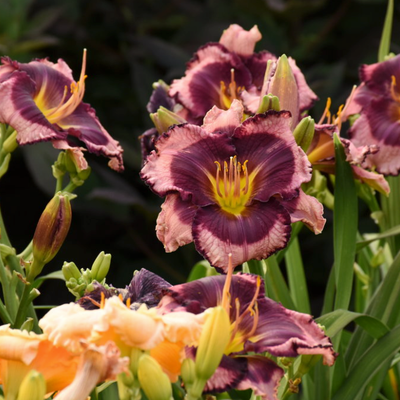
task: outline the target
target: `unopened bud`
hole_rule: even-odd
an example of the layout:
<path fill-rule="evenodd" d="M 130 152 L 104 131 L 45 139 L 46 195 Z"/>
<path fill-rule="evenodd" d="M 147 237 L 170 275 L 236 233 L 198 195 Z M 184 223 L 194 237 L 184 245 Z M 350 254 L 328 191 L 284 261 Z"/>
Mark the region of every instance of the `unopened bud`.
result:
<path fill-rule="evenodd" d="M 200 379 L 206 381 L 211 377 L 220 363 L 225 350 L 230 340 L 230 322 L 229 317 L 225 309 L 221 305 L 208 310 L 209 314 L 207 315 L 200 338 L 197 350 L 195 364 L 196 376 Z"/>
<path fill-rule="evenodd" d="M 276 69 L 269 88 L 269 92 L 278 97 L 279 99 L 281 109 L 290 111 L 292 116 L 292 130 L 295 127 L 299 118 L 299 97 L 297 83 L 286 55 L 282 55 L 277 62 Z"/>
<path fill-rule="evenodd" d="M 279 99 L 278 97 L 271 94 L 270 94 L 263 96 L 263 97 L 259 107 L 257 111 L 257 113 L 263 113 L 269 110 L 281 111 L 280 110 L 280 104 Z"/>
<path fill-rule="evenodd" d="M 186 358 L 182 363 L 181 370 L 181 376 L 183 381 L 185 385 L 186 390 L 188 390 L 193 384 L 196 378 L 195 364 L 194 360 L 190 358 Z"/>
<path fill-rule="evenodd" d="M 160 134 L 167 131 L 169 127 L 187 122 L 187 121 L 175 113 L 160 105 L 156 113 L 149 114 L 157 130 Z"/>
<path fill-rule="evenodd" d="M 293 132 L 294 137 L 298 146 L 300 146 L 305 153 L 307 151 L 311 143 L 314 136 L 314 128 L 315 124 L 313 119 L 309 116 L 302 119 L 296 127 Z"/>
<path fill-rule="evenodd" d="M 11 153 L 18 147 L 18 144 L 16 139 L 17 135 L 17 132 L 14 130 L 12 134 L 5 140 L 3 144 L 2 149 L 6 154 Z"/>
<path fill-rule="evenodd" d="M 24 378 L 20 386 L 17 399 L 20 400 L 27 400 L 25 399 L 34 400 L 43 400 L 46 393 L 46 385 L 45 380 L 42 374 L 34 370 L 30 370 Z"/>
<path fill-rule="evenodd" d="M 47 205 L 40 218 L 35 231 L 33 239 L 33 262 L 29 274 L 35 276 L 39 274 L 44 265 L 53 259 L 61 247 L 68 233 L 71 223 L 72 212 L 69 197 L 58 192 Z M 34 268 L 38 270 L 33 271 Z"/>
<path fill-rule="evenodd" d="M 77 282 L 81 277 L 81 273 L 78 268 L 74 262 L 64 262 L 63 266 L 62 267 L 62 272 L 64 277 L 67 282 L 71 280 L 71 279 L 75 279 Z"/>
<path fill-rule="evenodd" d="M 145 353 L 140 359 L 138 365 L 138 378 L 142 389 L 149 400 L 172 400 L 172 388 L 168 376 L 163 372 L 161 367 L 155 359 Z"/>
<path fill-rule="evenodd" d="M 97 281 L 100 282 L 105 278 L 109 270 L 111 261 L 111 254 L 105 254 L 103 250 L 97 257 L 94 262 L 92 266 L 91 271 L 92 279 Z"/>

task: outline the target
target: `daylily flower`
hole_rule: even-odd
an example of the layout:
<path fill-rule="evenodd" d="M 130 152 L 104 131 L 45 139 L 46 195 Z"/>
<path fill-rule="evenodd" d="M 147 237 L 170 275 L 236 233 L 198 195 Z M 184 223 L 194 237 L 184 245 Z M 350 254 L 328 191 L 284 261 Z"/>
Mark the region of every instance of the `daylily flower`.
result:
<path fill-rule="evenodd" d="M 322 354 L 324 364 L 333 365 L 336 356 L 329 339 L 309 315 L 290 310 L 264 296 L 264 284 L 259 276 L 241 273 L 232 276 L 233 267 L 229 266 L 227 276 L 215 276 L 204 278 L 169 288 L 160 303 L 158 310 L 161 314 L 188 311 L 196 314 L 203 312 L 211 307 L 220 306 L 225 308 L 230 318 L 230 339 L 220 364 L 213 376 L 208 380 L 205 388 L 205 392 L 221 392 L 234 388 L 241 390 L 251 389 L 264 399 L 275 399 L 276 390 L 284 371 L 274 362 L 260 353 L 268 352 L 275 357 L 295 357 L 301 354 Z M 188 356 L 195 358 L 196 348 L 190 348 L 187 352 Z"/>
<path fill-rule="evenodd" d="M 363 65 L 360 69 L 360 79 L 362 83 L 356 90 L 346 116 L 354 114 L 360 114 L 359 118 L 354 123 L 349 132 L 349 137 L 356 146 L 376 145 L 380 151 L 364 159 L 362 166 L 370 169 L 374 169 L 385 175 L 398 175 L 400 170 L 400 73 L 400 55 L 397 56 L 384 61 L 370 65 Z"/>
<path fill-rule="evenodd" d="M 228 109 L 235 98 L 244 102 L 246 113 L 253 114 L 257 112 L 260 99 L 272 90 L 272 94 L 277 95 L 272 88 L 277 64 L 276 56 L 266 51 L 254 53 L 255 43 L 261 39 L 261 35 L 256 25 L 248 32 L 238 25 L 231 25 L 221 36 L 219 43 L 209 43 L 199 49 L 187 66 L 186 76 L 172 82 L 169 94 L 187 109 L 192 117 L 201 119 L 214 105 L 222 109 Z M 289 62 L 298 92 L 292 95 L 298 103 L 299 112 L 309 109 L 318 98 L 308 86 L 303 75 L 293 59 L 289 58 Z M 272 62 L 271 67 L 266 73 L 268 61 Z"/>
<path fill-rule="evenodd" d="M 101 308 L 94 310 L 86 310 L 74 303 L 62 305 L 51 310 L 40 320 L 39 324 L 49 339 L 57 346 L 67 347 L 71 351 L 79 351 L 82 340 L 102 346 L 111 340 L 119 347 L 122 356 L 130 356 L 132 349 L 138 349 L 150 352 L 150 355 L 156 359 L 172 382 L 176 381 L 178 377 L 185 345 L 192 345 L 197 342 L 202 328 L 203 316 L 185 312 L 172 315 L 160 316 L 155 309 L 149 309 L 144 305 L 133 311 L 116 296 L 105 300 Z"/>
<path fill-rule="evenodd" d="M 290 128 L 291 117 L 288 111 L 277 112 L 272 111 L 249 118 L 243 122 L 243 105 L 235 99 L 227 112 L 214 107 L 206 116 L 202 127 L 190 124 L 185 124 L 173 127 L 156 142 L 156 150 L 149 155 L 140 175 L 156 194 L 167 197 L 157 221 L 157 235 L 169 253 L 180 246 L 194 241 L 196 248 L 211 264 L 223 271 L 228 264 L 227 254 L 232 253 L 232 262 L 236 266 L 250 259 L 263 259 L 287 245 L 291 230 L 290 223 L 301 219 L 318 233 L 322 230 L 325 221 L 322 216 L 322 206 L 316 199 L 301 192 L 300 185 L 311 179 L 311 167 L 305 154 L 296 144 Z"/>
<path fill-rule="evenodd" d="M 16 399 L 20 385 L 24 378 L 30 371 L 34 370 L 42 374 L 46 382 L 46 392 L 51 393 L 62 389 L 69 385 L 73 380 L 75 376 L 79 362 L 79 355 L 71 353 L 63 347 L 54 346 L 52 342 L 47 339 L 46 335 L 40 335 L 36 334 L 9 328 L 8 324 L 0 327 L 0 382 L 3 387 L 3 391 L 7 399 Z"/>
<path fill-rule="evenodd" d="M 85 86 L 86 50 L 84 53 L 82 71 L 78 82 L 74 81 L 71 70 L 65 62 L 61 59 L 55 64 L 45 59 L 36 60 L 29 63 L 20 63 L 7 57 L 1 58 L 2 64 L 0 68 L 0 123 L 6 123 L 13 127 L 17 134 L 17 142 L 21 145 L 31 144 L 43 141 L 52 141 L 54 147 L 61 149 L 78 149 L 68 139 L 77 138 L 82 141 L 90 152 L 110 158 L 109 166 L 118 171 L 123 171 L 122 149 L 117 141 L 113 139 L 100 123 L 93 109 L 87 104 L 82 102 Z"/>
<path fill-rule="evenodd" d="M 353 171 L 354 178 L 362 182 L 367 184 L 374 189 L 386 195 L 390 192 L 390 188 L 383 175 L 365 169 L 366 160 L 373 156 L 378 152 L 378 148 L 373 145 L 364 144 L 359 147 L 355 145 L 354 140 L 349 140 L 340 136 L 342 118 L 340 111 L 338 116 L 331 119 L 329 111 L 330 99 L 328 99 L 326 111 L 320 121 L 320 123 L 315 125 L 315 131 L 313 139 L 310 146 L 307 151 L 308 158 L 314 168 L 323 172 L 330 174 L 335 174 L 335 152 L 333 140 L 334 133 L 338 136 L 344 148 L 346 159 L 350 164 Z M 352 104 L 349 101 L 343 109 L 343 114 L 348 114 L 347 108 Z M 326 117 L 328 123 L 323 123 Z"/>

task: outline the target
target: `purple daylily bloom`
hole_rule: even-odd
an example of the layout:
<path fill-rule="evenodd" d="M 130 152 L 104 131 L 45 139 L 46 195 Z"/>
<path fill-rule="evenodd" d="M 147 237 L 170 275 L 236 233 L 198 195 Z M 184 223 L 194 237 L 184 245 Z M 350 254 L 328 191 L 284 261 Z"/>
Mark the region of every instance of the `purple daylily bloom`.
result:
<path fill-rule="evenodd" d="M 200 48 L 188 64 L 185 77 L 173 81 L 169 93 L 173 97 L 188 110 L 194 118 L 202 118 L 215 105 L 222 109 L 228 109 L 235 98 L 242 101 L 248 114 L 256 113 L 262 96 L 269 93 L 273 85 L 274 76 L 277 60 L 276 56 L 266 51 L 254 53 L 255 43 L 261 39 L 261 34 L 255 25 L 250 31 L 246 31 L 238 25 L 231 25 L 222 35 L 219 43 L 208 43 Z M 298 106 L 299 112 L 296 118 L 305 110 L 309 109 L 318 98 L 308 86 L 303 75 L 293 59 L 289 58 L 289 62 L 297 85 L 298 95 Z M 265 74 L 268 61 L 272 62 L 271 72 L 266 83 Z"/>
<path fill-rule="evenodd" d="M 312 227 L 317 234 L 321 231 L 325 223 L 322 206 L 316 199 L 301 192 L 300 186 L 311 179 L 311 167 L 304 152 L 297 145 L 290 129 L 291 117 L 288 111 L 277 112 L 272 111 L 249 118 L 243 122 L 243 105 L 235 99 L 230 109 L 225 111 L 215 107 L 206 115 L 203 126 L 184 124 L 172 127 L 156 143 L 156 150 L 149 155 L 141 173 L 142 178 L 156 194 L 166 198 L 157 221 L 157 235 L 164 245 L 167 252 L 175 251 L 178 247 L 194 241 L 197 250 L 214 266 L 223 271 L 228 264 L 227 254 L 232 254 L 232 263 L 236 266 L 250 259 L 263 259 L 286 246 L 291 230 L 290 223 L 301 220 Z"/>
<path fill-rule="evenodd" d="M 356 90 L 346 116 L 359 113 L 360 117 L 355 122 L 349 132 L 349 137 L 356 146 L 375 145 L 379 148 L 379 152 L 368 157 L 364 161 L 363 166 L 377 171 L 385 175 L 398 175 L 400 170 L 400 54 L 385 61 L 369 65 L 363 65 L 360 69 L 360 78 L 362 83 Z"/>
<path fill-rule="evenodd" d="M 171 287 L 166 290 L 166 294 L 160 302 L 158 311 L 162 314 L 179 311 L 187 311 L 197 315 L 209 308 L 220 305 L 226 308 L 231 322 L 231 338 L 220 364 L 213 376 L 207 381 L 205 392 L 221 392 L 234 388 L 241 390 L 250 388 L 264 399 L 275 399 L 276 390 L 284 371 L 275 362 L 259 354 L 267 352 L 276 357 L 295 357 L 301 354 L 322 354 L 324 364 L 333 365 L 336 356 L 330 340 L 313 320 L 310 315 L 299 313 L 285 308 L 264 295 L 264 285 L 259 276 L 241 273 L 232 276 L 231 267 L 227 276 L 214 276 Z M 195 357 L 196 349 L 190 347 L 187 351 L 188 357 Z"/>
<path fill-rule="evenodd" d="M 20 145 L 24 145 L 44 141 L 52 141 L 54 147 L 62 149 L 78 149 L 67 141 L 72 136 L 82 141 L 90 152 L 108 157 L 110 167 L 118 171 L 123 171 L 122 149 L 118 142 L 113 139 L 100 123 L 93 109 L 83 101 L 86 59 L 86 53 L 84 53 L 83 66 L 79 81 L 75 82 L 70 69 L 66 63 L 61 59 L 55 64 L 46 59 L 36 60 L 29 63 L 20 63 L 5 57 L 1 58 L 2 64 L 0 68 L 0 123 L 6 123 L 13 127 L 17 133 L 17 140 Z"/>
<path fill-rule="evenodd" d="M 389 185 L 384 176 L 375 172 L 365 169 L 366 160 L 376 154 L 380 150 L 374 145 L 369 145 L 365 144 L 357 147 L 353 140 L 346 139 L 340 136 L 340 132 L 342 117 L 341 113 L 331 124 L 330 117 L 328 117 L 328 123 L 320 123 L 315 125 L 315 131 L 313 139 L 307 151 L 308 158 L 314 168 L 323 172 L 330 174 L 335 174 L 336 165 L 335 162 L 335 152 L 333 140 L 334 133 L 338 136 L 345 151 L 346 159 L 351 166 L 354 178 L 378 191 L 383 194 L 388 195 L 390 191 Z M 348 108 L 353 106 L 348 102 L 343 110 L 345 116 L 348 112 Z M 323 117 L 320 122 L 323 122 L 325 114 L 330 112 L 328 110 L 330 101 L 328 105 Z"/>

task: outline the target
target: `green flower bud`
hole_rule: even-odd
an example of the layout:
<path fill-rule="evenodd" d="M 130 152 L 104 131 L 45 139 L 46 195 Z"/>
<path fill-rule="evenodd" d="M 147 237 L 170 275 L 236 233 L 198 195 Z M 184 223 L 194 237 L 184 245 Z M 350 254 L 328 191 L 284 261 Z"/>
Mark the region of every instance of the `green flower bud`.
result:
<path fill-rule="evenodd" d="M 92 279 L 97 281 L 100 282 L 105 278 L 109 270 L 111 261 L 111 254 L 105 254 L 103 250 L 97 257 L 92 265 L 91 271 L 92 277 Z"/>
<path fill-rule="evenodd" d="M 196 376 L 206 381 L 212 376 L 219 364 L 230 339 L 230 322 L 229 317 L 225 309 L 221 305 L 209 310 L 210 313 L 205 321 L 198 345 L 195 364 L 196 368 Z"/>
<path fill-rule="evenodd" d="M 183 381 L 185 385 L 186 390 L 188 390 L 193 384 L 196 378 L 195 363 L 193 359 L 187 358 L 183 361 L 181 368 L 181 376 Z"/>
<path fill-rule="evenodd" d="M 6 154 L 11 153 L 18 147 L 18 144 L 16 139 L 17 135 L 17 132 L 14 130 L 12 134 L 4 141 L 2 149 Z"/>
<path fill-rule="evenodd" d="M 305 153 L 307 151 L 312 141 L 314 134 L 314 126 L 315 124 L 313 119 L 309 116 L 310 117 L 303 118 L 296 127 L 293 132 L 297 145 L 301 147 Z"/>
<path fill-rule="evenodd" d="M 46 383 L 44 378 L 42 374 L 34 370 L 30 370 L 24 378 L 20 386 L 17 400 L 24 400 L 28 399 L 31 400 L 43 400 L 46 393 Z"/>
<path fill-rule="evenodd" d="M 163 372 L 161 367 L 154 358 L 146 354 L 145 354 L 139 359 L 138 366 L 138 378 L 142 389 L 149 400 L 172 400 L 172 388 L 168 376 Z"/>
<path fill-rule="evenodd" d="M 77 282 L 81 277 L 81 273 L 78 268 L 74 262 L 64 262 L 63 266 L 62 267 L 62 272 L 64 277 L 67 282 L 71 280 L 72 278 L 76 280 Z"/>
<path fill-rule="evenodd" d="M 161 106 L 158 109 L 156 113 L 149 114 L 157 130 L 161 134 L 167 131 L 170 126 L 180 124 L 187 122 L 187 121 L 175 113 Z"/>
<path fill-rule="evenodd" d="M 259 107 L 257 111 L 257 113 L 263 113 L 269 110 L 281 111 L 280 110 L 280 104 L 279 99 L 278 97 L 271 94 L 269 94 L 264 96 Z"/>
<path fill-rule="evenodd" d="M 41 271 L 44 265 L 53 259 L 61 247 L 68 233 L 70 227 L 72 214 L 69 197 L 58 192 L 47 205 L 40 218 L 35 231 L 33 239 L 33 261 L 29 273 L 30 277 L 36 277 Z"/>
<path fill-rule="evenodd" d="M 52 168 L 53 176 L 57 179 L 61 178 L 65 175 L 66 171 L 65 164 L 65 159 L 66 157 L 65 152 L 60 152 L 56 161 L 52 166 Z"/>

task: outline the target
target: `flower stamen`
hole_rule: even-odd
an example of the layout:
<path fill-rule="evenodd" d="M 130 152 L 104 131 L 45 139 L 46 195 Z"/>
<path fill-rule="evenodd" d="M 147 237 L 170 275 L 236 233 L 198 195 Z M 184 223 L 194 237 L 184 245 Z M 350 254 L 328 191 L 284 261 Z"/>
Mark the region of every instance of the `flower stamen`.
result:
<path fill-rule="evenodd" d="M 215 179 L 215 187 L 214 191 L 217 202 L 224 210 L 232 214 L 238 215 L 242 212 L 250 197 L 250 180 L 247 167 L 248 159 L 242 164 L 237 160 L 237 156 L 230 156 L 229 164 L 224 160 L 224 165 L 223 184 L 221 177 L 221 164 L 217 161 L 214 162 L 217 168 Z M 213 179 L 212 182 L 214 184 Z"/>
<path fill-rule="evenodd" d="M 392 99 L 397 102 L 400 103 L 400 95 L 395 89 L 395 88 L 397 85 L 396 79 L 394 75 L 392 75 L 391 78 L 391 85 L 390 90 Z"/>
<path fill-rule="evenodd" d="M 85 75 L 86 65 L 86 56 L 87 52 L 84 48 L 82 66 L 80 77 L 78 82 L 71 82 L 70 89 L 71 95 L 66 102 L 65 100 L 68 89 L 68 87 L 65 87 L 63 96 L 59 104 L 55 107 L 48 109 L 43 112 L 45 116 L 49 121 L 50 123 L 54 124 L 58 122 L 62 119 L 72 114 L 81 102 L 83 98 L 85 90 L 85 84 L 84 82 L 87 76 Z"/>

